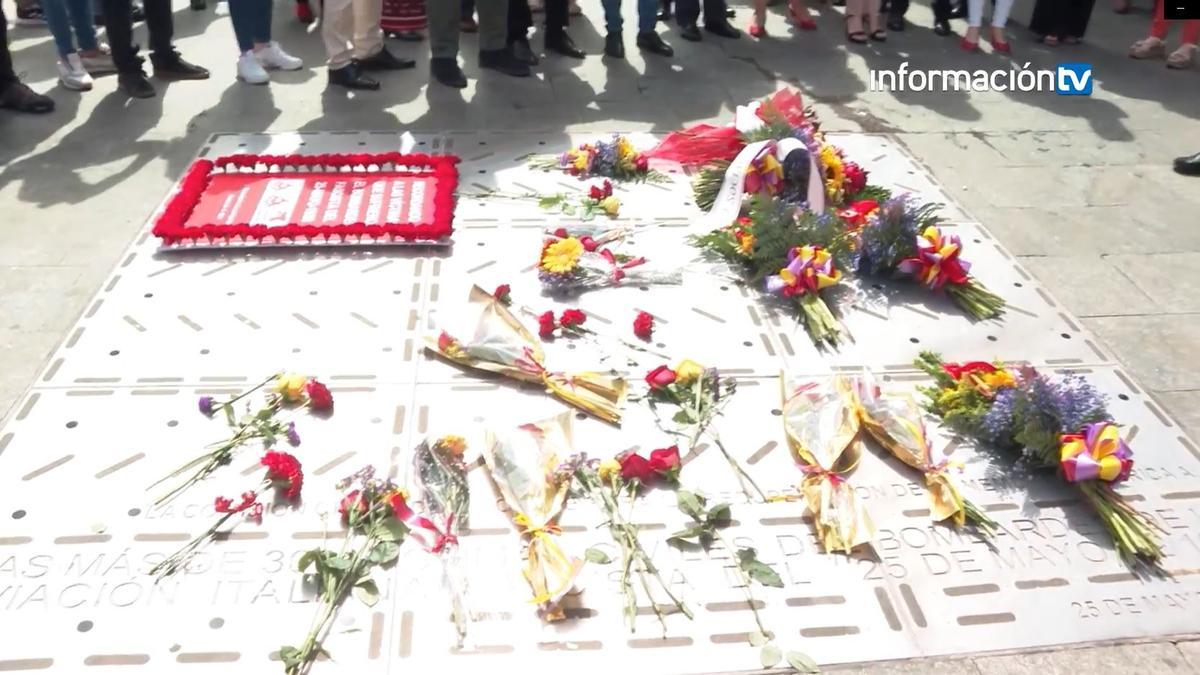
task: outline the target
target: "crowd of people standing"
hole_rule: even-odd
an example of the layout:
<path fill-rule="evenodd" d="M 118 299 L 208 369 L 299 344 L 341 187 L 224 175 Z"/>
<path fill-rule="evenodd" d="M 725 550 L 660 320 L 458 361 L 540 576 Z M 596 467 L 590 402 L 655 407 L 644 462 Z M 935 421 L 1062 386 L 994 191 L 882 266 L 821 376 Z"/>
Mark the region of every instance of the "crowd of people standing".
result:
<path fill-rule="evenodd" d="M 374 72 L 413 68 L 416 62 L 392 54 L 385 45 L 385 33 L 406 40 L 429 40 L 431 77 L 445 86 L 463 88 L 468 81 L 459 63 L 460 33 L 478 33 L 478 66 L 514 77 L 528 77 L 540 60 L 528 37 L 537 11 L 545 13 L 542 35 L 546 52 L 578 60 L 586 56 L 567 32 L 571 17 L 580 14 L 574 0 L 292 0 L 297 20 L 310 24 L 320 16 L 329 85 L 354 89 L 379 89 Z M 69 90 L 90 90 L 94 76 L 115 73 L 121 90 L 133 99 L 155 96 L 155 86 L 146 74 L 134 40 L 134 23 L 145 20 L 150 60 L 155 78 L 166 80 L 207 79 L 209 71 L 185 60 L 175 48 L 171 0 L 78 0 L 17 0 L 17 24 L 45 24 L 54 38 L 60 85 Z M 668 59 L 674 51 L 658 32 L 657 23 L 675 18 L 683 40 L 701 41 L 701 30 L 724 39 L 738 39 L 743 34 L 729 22 L 734 13 L 723 0 L 636 0 L 636 47 L 645 53 Z M 248 84 L 266 84 L 272 70 L 302 69 L 302 60 L 286 52 L 271 36 L 273 0 L 221 0 L 219 13 L 228 13 L 238 50 L 237 77 Z M 956 8 L 950 0 L 932 0 L 935 34 L 952 35 L 951 18 L 967 18 L 967 27 L 958 44 L 967 52 L 980 51 L 980 39 L 986 39 L 995 53 L 1012 53 L 1005 29 L 1014 0 L 963 0 Z M 1137 59 L 1165 58 L 1167 67 L 1188 68 L 1197 61 L 1200 20 L 1171 21 L 1165 17 L 1165 0 L 1156 0 L 1149 35 L 1132 46 L 1128 55 Z M 844 6 L 845 38 L 855 44 L 886 41 L 889 31 L 903 31 L 909 0 L 821 0 Z M 1036 0 L 1030 27 L 1044 45 L 1074 44 L 1082 40 L 1096 0 Z M 0 107 L 34 113 L 53 110 L 53 99 L 33 91 L 17 79 L 7 44 L 7 20 L 0 0 Z M 602 0 L 606 33 L 603 51 L 606 58 L 624 59 L 626 46 L 622 0 Z M 818 28 L 804 0 L 786 0 L 790 22 L 802 32 Z M 753 12 L 747 31 L 753 39 L 767 39 L 765 18 L 768 0 L 752 0 Z M 1173 22 L 1182 24 L 1181 45 L 1168 54 L 1166 39 Z M 1128 13 L 1130 0 L 1114 0 L 1117 13 Z M 192 10 L 206 11 L 208 0 L 190 0 Z M 108 44 L 100 42 L 95 26 L 103 25 Z M 990 9 L 988 32 L 983 32 L 984 13 Z"/>

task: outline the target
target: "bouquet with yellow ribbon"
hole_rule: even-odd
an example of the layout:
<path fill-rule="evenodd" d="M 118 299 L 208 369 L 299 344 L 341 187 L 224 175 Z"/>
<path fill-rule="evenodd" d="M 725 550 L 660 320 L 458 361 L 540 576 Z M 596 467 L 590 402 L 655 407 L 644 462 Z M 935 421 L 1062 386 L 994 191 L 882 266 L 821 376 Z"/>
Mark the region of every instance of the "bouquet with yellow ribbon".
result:
<path fill-rule="evenodd" d="M 785 384 L 782 412 L 785 433 L 791 453 L 804 475 L 799 488 L 813 516 L 818 535 L 826 552 L 842 551 L 848 554 L 856 547 L 870 542 L 874 535 L 874 525 L 862 505 L 856 500 L 853 487 L 848 484 L 847 477 L 858 464 L 862 451 L 860 436 L 860 406 L 852 386 L 845 378 L 838 376 L 826 381 L 808 382 L 789 389 Z"/>
<path fill-rule="evenodd" d="M 998 526 L 978 506 L 964 497 L 948 471 L 958 464 L 941 451 L 932 447 L 927 436 L 920 407 L 909 393 L 882 390 L 868 371 L 857 383 L 862 426 L 875 441 L 898 459 L 924 475 L 930 501 L 932 519 L 937 522 L 949 520 L 959 528 L 969 521 L 984 533 L 990 534 Z"/>
<path fill-rule="evenodd" d="M 564 413 L 547 420 L 526 424 L 498 435 L 488 431 L 482 453 L 490 475 L 522 536 L 527 538 L 526 563 L 523 573 L 533 592 L 532 602 L 538 605 L 544 620 L 555 621 L 566 618 L 558 602 L 571 588 L 583 564 L 581 560 L 565 553 L 554 538 L 561 533 L 557 520 L 565 506 L 572 477 L 571 469 L 559 470 L 560 464 L 571 455 L 573 446 L 570 413 Z"/>
<path fill-rule="evenodd" d="M 462 366 L 499 374 L 520 381 L 542 384 L 550 394 L 604 421 L 619 424 L 627 385 L 622 379 L 594 372 L 563 373 L 548 370 L 544 364 L 545 357 L 540 341 L 496 298 L 476 286 L 471 289 L 468 303 L 478 314 L 474 336 L 468 341 L 461 340 L 443 330 L 436 338 L 428 338 L 427 349 L 448 360 Z"/>

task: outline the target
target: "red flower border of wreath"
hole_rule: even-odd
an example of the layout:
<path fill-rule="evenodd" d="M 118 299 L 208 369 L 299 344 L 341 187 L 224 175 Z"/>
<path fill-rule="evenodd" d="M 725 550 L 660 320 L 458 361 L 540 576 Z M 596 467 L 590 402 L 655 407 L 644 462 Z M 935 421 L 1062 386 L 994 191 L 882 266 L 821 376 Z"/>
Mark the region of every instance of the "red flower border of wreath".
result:
<path fill-rule="evenodd" d="M 215 160 L 201 159 L 194 162 L 156 220 L 152 231 L 166 246 L 205 238 L 211 241 L 235 239 L 261 241 L 269 237 L 279 242 L 305 240 L 309 243 L 329 243 L 334 240 L 347 241 L 349 237 L 370 238 L 360 243 L 375 243 L 383 239 L 414 241 L 438 241 L 452 234 L 455 193 L 458 181 L 458 156 L 392 153 L 373 154 L 265 155 L 239 155 L 220 157 Z M 237 169 L 267 167 L 261 174 L 303 175 L 303 172 L 282 172 L 283 167 L 381 167 L 386 164 L 410 168 L 385 172 L 387 176 L 432 176 L 436 179 L 433 221 L 425 224 L 391 223 L 380 225 L 355 224 L 326 226 L 292 224 L 281 226 L 252 225 L 248 224 L 185 226 L 216 171 L 223 171 L 232 166 Z"/>

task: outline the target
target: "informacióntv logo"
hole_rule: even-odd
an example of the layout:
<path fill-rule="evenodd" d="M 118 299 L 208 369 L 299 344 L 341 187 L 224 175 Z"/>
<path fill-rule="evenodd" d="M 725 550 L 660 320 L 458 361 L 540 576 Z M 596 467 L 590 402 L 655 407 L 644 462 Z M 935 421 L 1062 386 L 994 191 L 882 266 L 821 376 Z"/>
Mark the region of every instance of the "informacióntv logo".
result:
<path fill-rule="evenodd" d="M 1092 64 L 1077 62 L 1075 63 L 1060 63 L 1057 68 L 1056 77 L 1056 92 L 1060 95 L 1091 95 L 1093 90 Z"/>

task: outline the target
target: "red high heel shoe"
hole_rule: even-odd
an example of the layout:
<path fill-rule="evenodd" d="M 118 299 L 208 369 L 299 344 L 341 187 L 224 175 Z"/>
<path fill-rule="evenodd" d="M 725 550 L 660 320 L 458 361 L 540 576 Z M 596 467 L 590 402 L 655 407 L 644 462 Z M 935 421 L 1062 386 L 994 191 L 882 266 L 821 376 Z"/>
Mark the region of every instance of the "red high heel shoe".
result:
<path fill-rule="evenodd" d="M 817 28 L 816 22 L 811 17 L 807 18 L 802 18 L 789 8 L 789 14 L 794 25 L 795 25 L 802 30 L 811 31 L 815 31 Z"/>
<path fill-rule="evenodd" d="M 959 43 L 960 48 L 968 52 L 975 52 L 979 51 L 979 43 L 970 41 L 966 37 L 962 37 Z"/>
<path fill-rule="evenodd" d="M 1012 51 L 1010 42 L 1002 41 L 998 42 L 993 40 L 991 42 L 994 52 L 1004 54 L 1011 54 Z"/>
<path fill-rule="evenodd" d="M 751 24 L 747 31 L 751 37 L 758 39 L 764 38 L 767 34 L 765 27 L 757 24 Z"/>

